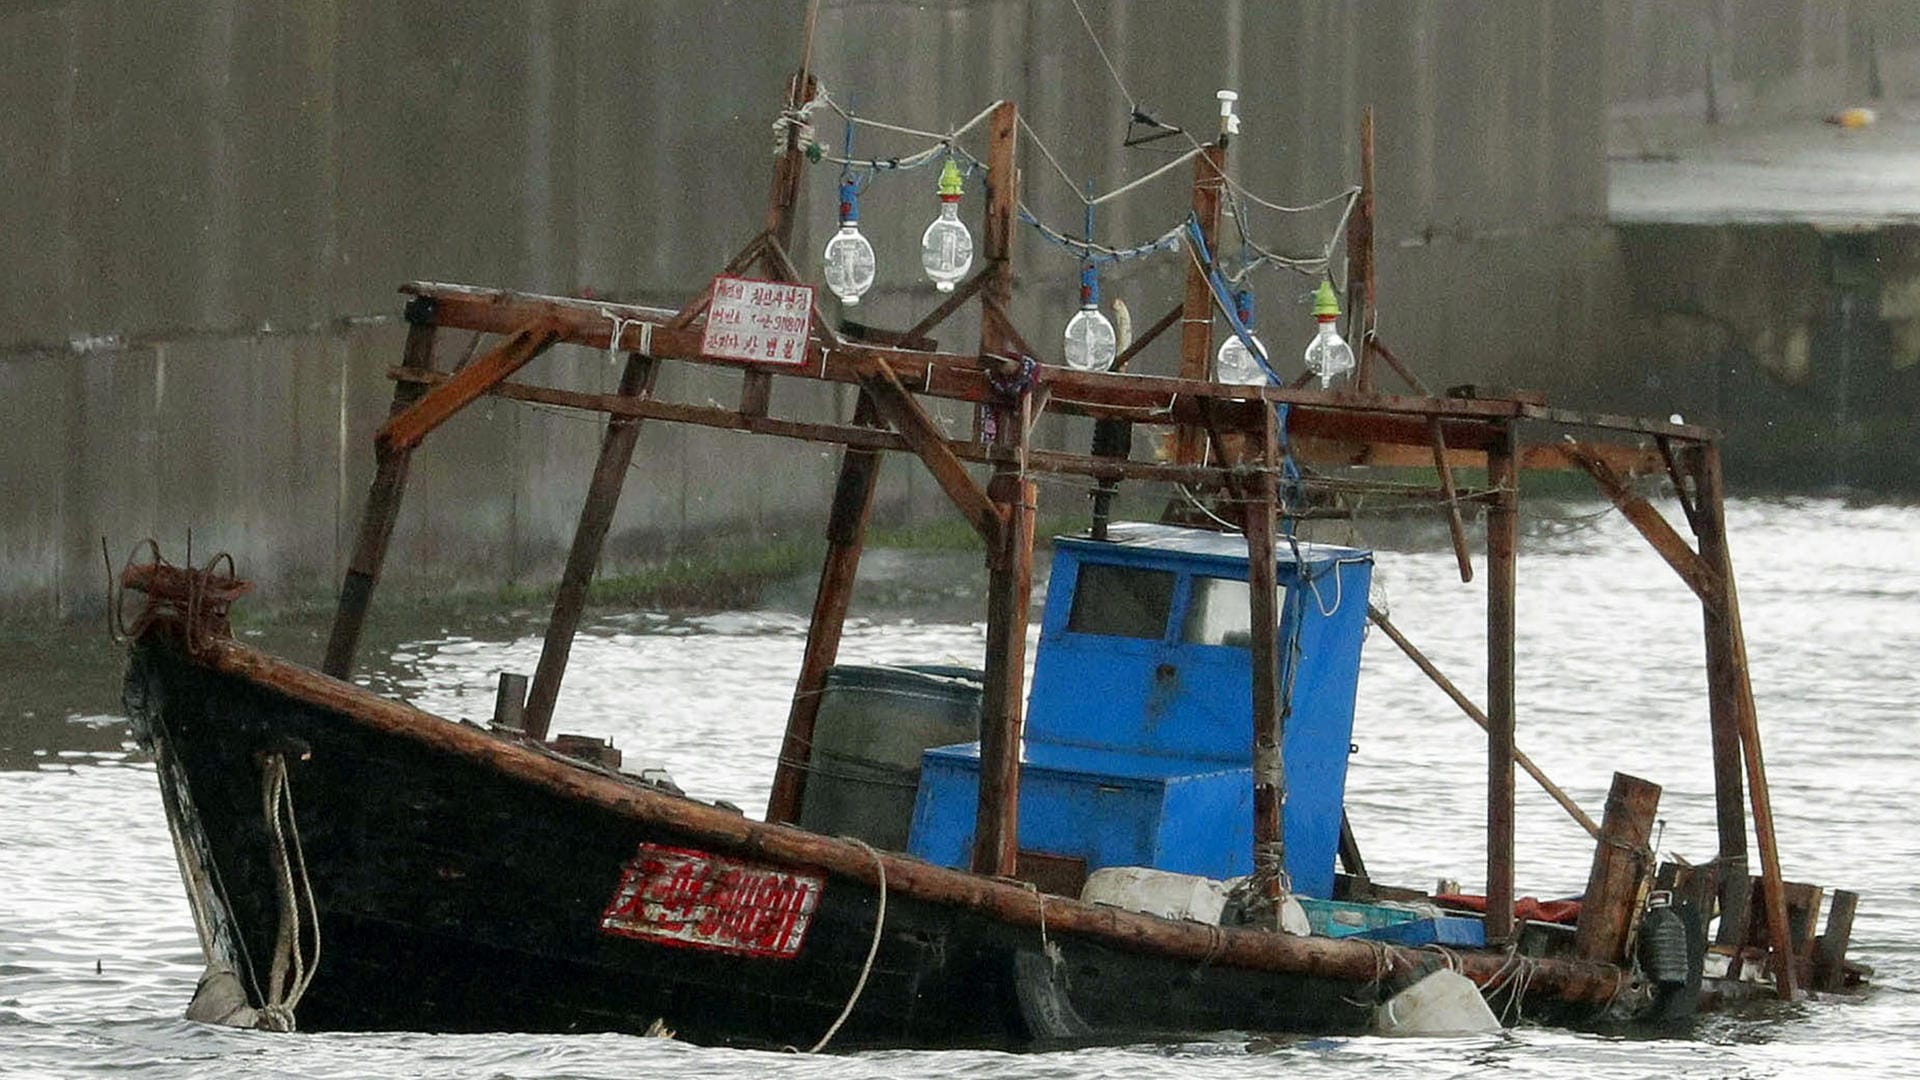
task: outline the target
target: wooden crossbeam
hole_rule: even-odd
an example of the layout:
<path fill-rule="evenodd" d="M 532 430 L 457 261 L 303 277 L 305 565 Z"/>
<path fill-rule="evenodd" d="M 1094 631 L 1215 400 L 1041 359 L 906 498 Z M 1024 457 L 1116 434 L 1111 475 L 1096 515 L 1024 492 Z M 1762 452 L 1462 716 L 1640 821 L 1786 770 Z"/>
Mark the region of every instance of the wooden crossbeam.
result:
<path fill-rule="evenodd" d="M 873 363 L 862 381 L 877 410 L 927 466 L 936 482 L 991 549 L 999 543 L 1003 520 L 992 500 L 967 471 L 932 418 L 884 363 Z"/>
<path fill-rule="evenodd" d="M 1717 607 L 1723 602 L 1717 575 L 1647 500 L 1632 490 L 1604 459 L 1592 453 L 1582 444 L 1570 440 L 1556 447 L 1573 463 L 1587 473 L 1627 519 L 1674 570 L 1703 603 Z"/>
<path fill-rule="evenodd" d="M 425 436 L 469 404 L 502 382 L 562 337 L 562 329 L 545 319 L 536 319 L 516 332 L 482 357 L 432 388 L 418 400 L 387 420 L 377 435 L 377 445 L 389 450 L 411 449 L 419 444 Z"/>

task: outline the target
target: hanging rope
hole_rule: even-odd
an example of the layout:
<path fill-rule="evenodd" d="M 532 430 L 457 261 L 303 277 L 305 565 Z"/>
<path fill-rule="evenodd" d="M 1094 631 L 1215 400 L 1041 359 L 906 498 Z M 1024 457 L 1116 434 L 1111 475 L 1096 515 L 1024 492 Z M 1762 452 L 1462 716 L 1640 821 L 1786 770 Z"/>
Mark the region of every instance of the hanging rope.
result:
<path fill-rule="evenodd" d="M 269 834 L 270 848 L 277 875 L 275 888 L 279 901 L 279 923 L 266 998 L 255 1024 L 262 1029 L 289 1033 L 296 1030 L 295 1010 L 316 975 L 321 953 L 320 919 L 305 861 L 294 811 L 284 755 L 276 752 L 262 759 L 262 807 Z M 303 925 L 310 920 L 312 927 L 311 958 L 302 947 Z"/>
<path fill-rule="evenodd" d="M 866 851 L 873 860 L 877 871 L 878 903 L 872 939 L 857 980 L 849 998 L 839 1015 L 826 1032 L 805 1054 L 818 1053 L 827 1046 L 848 1018 L 860 999 L 876 960 L 885 924 L 888 896 L 886 865 L 881 855 L 867 843 L 855 837 L 841 837 Z"/>

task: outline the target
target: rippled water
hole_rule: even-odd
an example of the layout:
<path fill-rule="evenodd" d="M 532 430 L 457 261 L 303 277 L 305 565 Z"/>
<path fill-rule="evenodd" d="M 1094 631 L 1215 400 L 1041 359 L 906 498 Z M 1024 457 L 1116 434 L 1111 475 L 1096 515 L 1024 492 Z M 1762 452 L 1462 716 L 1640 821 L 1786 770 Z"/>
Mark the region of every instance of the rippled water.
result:
<path fill-rule="evenodd" d="M 1861 891 L 1852 955 L 1875 966 L 1877 989 L 1863 1000 L 1821 1000 L 1702 1020 L 1688 1038 L 1620 1039 L 1531 1027 L 1469 1040 L 1311 1039 L 1273 1042 L 1227 1032 L 1207 1042 L 1031 1055 L 896 1052 L 823 1059 L 695 1048 L 669 1041 L 606 1036 L 269 1035 L 203 1027 L 178 1019 L 201 968 L 149 765 L 130 753 L 112 709 L 113 659 L 93 639 L 60 638 L 28 654 L 0 691 L 0 1075 L 553 1077 L 708 1076 L 1252 1077 L 1269 1076 L 1799 1077 L 1843 1073 L 1920 1075 L 1920 835 L 1912 802 L 1920 781 L 1920 673 L 1920 510 L 1808 501 L 1735 504 L 1730 524 L 1787 877 Z M 1614 768 L 1664 784 L 1662 849 L 1700 860 L 1713 854 L 1714 834 L 1699 613 L 1670 571 L 1618 519 L 1573 506 L 1533 519 L 1522 548 L 1519 744 L 1596 817 Z M 629 757 L 664 764 L 689 791 L 761 811 L 804 633 L 805 582 L 769 595 L 767 610 L 694 617 L 641 613 L 598 621 L 576 646 L 557 729 L 612 736 Z M 1350 788 L 1352 820 L 1376 880 L 1428 885 L 1442 875 L 1480 884 L 1484 737 L 1382 637 L 1367 646 Z M 981 642 L 974 559 L 879 552 L 841 652 L 847 662 L 976 662 Z M 369 672 L 375 684 L 443 715 L 483 717 L 498 670 L 531 671 L 539 647 L 529 613 L 501 613 L 467 628 L 388 628 Z M 1482 680 L 1482 589 L 1458 583 L 1449 551 L 1420 545 L 1379 559 L 1393 619 L 1470 693 Z M 1592 851 L 1585 835 L 1522 776 L 1519 809 L 1520 891 L 1547 897 L 1580 890 Z M 317 653 L 318 625 L 275 626 L 252 633 L 304 660 Z"/>

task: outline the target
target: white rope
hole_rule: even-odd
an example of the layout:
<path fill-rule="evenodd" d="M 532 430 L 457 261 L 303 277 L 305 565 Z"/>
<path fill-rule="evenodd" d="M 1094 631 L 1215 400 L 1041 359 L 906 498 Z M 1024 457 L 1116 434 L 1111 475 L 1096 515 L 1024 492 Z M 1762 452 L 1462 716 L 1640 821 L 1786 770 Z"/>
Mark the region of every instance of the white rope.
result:
<path fill-rule="evenodd" d="M 617 361 L 619 352 L 619 345 L 627 328 L 638 325 L 641 329 L 641 341 L 636 351 L 642 355 L 650 354 L 653 324 L 643 318 L 626 319 L 603 307 L 599 313 L 611 322 L 612 326 L 607 352 L 609 365 Z"/>
<path fill-rule="evenodd" d="M 1111 60 L 1080 3 L 1080 0 L 1072 0 L 1073 6 L 1087 32 L 1088 36 L 1123 96 L 1127 99 L 1129 108 L 1137 110 L 1137 102 L 1129 92 L 1116 67 Z"/>
<path fill-rule="evenodd" d="M 280 899 L 279 925 L 266 1002 L 262 1004 L 256 1023 L 259 1028 L 289 1033 L 296 1030 L 295 1010 L 316 975 L 321 953 L 320 919 L 305 861 L 294 811 L 284 756 L 275 752 L 263 762 L 263 813 L 269 827 L 272 852 L 280 875 L 275 885 Z M 309 961 L 302 948 L 302 899 L 313 928 L 312 956 Z M 289 832 L 293 838 L 290 850 L 287 841 Z M 296 867 L 300 889 L 295 889 Z"/>
<path fill-rule="evenodd" d="M 848 1018 L 862 995 L 875 962 L 884 930 L 888 896 L 886 866 L 882 856 L 866 842 L 853 837 L 842 837 L 867 852 L 874 860 L 878 877 L 878 905 L 871 942 L 857 981 L 845 1006 L 825 1034 L 806 1053 L 818 1053 L 827 1046 Z"/>

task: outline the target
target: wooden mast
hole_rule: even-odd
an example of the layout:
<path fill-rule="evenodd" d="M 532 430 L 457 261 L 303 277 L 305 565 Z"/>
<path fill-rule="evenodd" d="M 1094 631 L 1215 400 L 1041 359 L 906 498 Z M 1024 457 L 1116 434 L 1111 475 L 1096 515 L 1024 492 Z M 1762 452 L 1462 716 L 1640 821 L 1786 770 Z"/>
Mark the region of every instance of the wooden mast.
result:
<path fill-rule="evenodd" d="M 1696 523 L 1701 557 L 1714 572 L 1718 603 L 1703 603 L 1716 779 L 1716 795 L 1722 850 L 1723 923 L 1727 913 L 1726 890 L 1744 892 L 1750 888 L 1746 875 L 1744 823 L 1735 824 L 1740 812 L 1739 764 L 1728 759 L 1737 753 L 1744 763 L 1762 872 L 1762 900 L 1774 957 L 1773 972 L 1778 996 L 1790 1000 L 1796 995 L 1798 974 L 1792 945 L 1775 831 L 1729 549 L 1726 538 L 1723 477 L 1717 444 L 1707 440 L 1690 449 L 1698 508 Z"/>
<path fill-rule="evenodd" d="M 1013 402 L 996 402 L 995 443 L 1008 454 L 997 464 L 988 492 L 1001 522 L 998 538 L 988 538 L 988 609 L 978 797 L 971 867 L 975 872 L 1011 876 L 1017 871 L 1019 768 L 1024 716 L 1025 639 L 1031 594 L 1031 575 L 1036 487 L 1027 477 L 1027 435 L 1033 418 L 1031 384 L 1018 386 Z M 986 213 L 982 246 L 989 276 L 982 290 L 981 353 L 986 357 L 1004 355 L 1014 339 L 1005 310 L 1011 296 L 1013 234 L 1020 187 L 1013 154 L 1017 115 L 1013 103 L 1001 103 L 990 118 Z"/>
<path fill-rule="evenodd" d="M 1349 313 L 1348 340 L 1357 353 L 1356 389 L 1364 393 L 1375 390 L 1372 367 L 1372 349 L 1369 344 L 1374 322 L 1375 303 L 1374 184 L 1374 112 L 1370 104 L 1362 110 L 1360 137 L 1360 189 L 1347 230 L 1348 254 L 1348 305 Z"/>
<path fill-rule="evenodd" d="M 376 473 L 371 484 L 360 533 L 342 584 L 336 614 L 321 667 L 322 672 L 342 680 L 350 676 L 364 622 L 383 566 L 405 487 L 413 448 L 376 445 Z M 417 296 L 406 304 L 407 336 L 401 366 L 406 372 L 425 375 L 434 371 L 433 348 L 436 335 L 435 300 Z M 421 398 L 429 387 L 425 382 L 396 382 L 390 416 L 400 415 Z"/>
<path fill-rule="evenodd" d="M 1487 642 L 1488 716 L 1486 936 L 1491 943 L 1512 937 L 1514 906 L 1515 683 L 1516 580 L 1518 535 L 1517 447 L 1513 425 L 1503 425 L 1487 454 L 1488 485 L 1494 491 L 1487 515 Z"/>
<path fill-rule="evenodd" d="M 1182 379 L 1205 381 L 1211 379 L 1212 329 L 1215 302 L 1211 283 L 1197 258 L 1189 258 L 1182 311 L 1179 374 Z M 1218 140 L 1202 148 L 1195 158 L 1191 209 L 1209 252 L 1217 252 L 1217 238 L 1227 158 L 1225 133 Z M 1202 460 L 1206 439 L 1204 430 L 1188 425 L 1176 428 L 1174 460 L 1181 464 L 1197 464 Z"/>
<path fill-rule="evenodd" d="M 1270 408 L 1263 416 L 1258 475 L 1253 483 L 1241 487 L 1243 529 L 1248 549 L 1248 586 L 1250 595 L 1253 819 L 1253 878 L 1263 886 L 1263 899 L 1272 904 L 1273 929 L 1277 929 L 1284 867 L 1284 806 L 1286 789 L 1282 743 L 1284 737 L 1281 694 L 1280 622 L 1275 565 L 1276 494 L 1274 472 L 1280 467 L 1275 416 Z M 1305 588 L 1306 582 L 1295 582 L 1295 588 Z"/>

